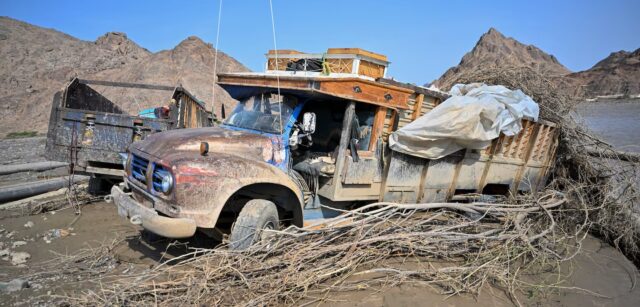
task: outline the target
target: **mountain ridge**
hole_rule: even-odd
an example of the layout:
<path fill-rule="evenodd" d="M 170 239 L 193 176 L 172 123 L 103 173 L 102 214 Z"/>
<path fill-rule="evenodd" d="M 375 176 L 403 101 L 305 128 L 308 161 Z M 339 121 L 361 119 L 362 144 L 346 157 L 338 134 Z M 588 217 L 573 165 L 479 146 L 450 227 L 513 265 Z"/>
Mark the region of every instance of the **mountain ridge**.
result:
<path fill-rule="evenodd" d="M 444 89 L 453 85 L 452 82 L 457 76 L 465 71 L 481 68 L 494 68 L 520 66 L 527 66 L 545 75 L 565 75 L 570 73 L 571 71 L 561 64 L 555 56 L 548 54 L 534 45 L 526 45 L 510 37 L 506 37 L 496 29 L 492 27 L 481 36 L 471 51 L 467 52 L 462 58 L 458 65 L 450 68 L 439 78 L 433 84 Z"/>
<path fill-rule="evenodd" d="M 187 37 L 172 49 L 159 51 L 154 53 L 140 46 L 121 32 L 108 32 L 92 41 L 82 40 L 54 29 L 48 29 L 7 17 L 0 17 L 0 81 L 0 102 L 0 116 L 4 117 L 0 124 L 0 134 L 5 135 L 12 132 L 29 131 L 45 132 L 47 128 L 52 98 L 55 92 L 59 91 L 74 77 L 103 80 L 170 85 L 182 85 L 211 109 L 214 82 L 213 65 L 216 53 L 213 46 L 196 37 Z M 135 93 L 133 97 L 124 101 L 123 109 L 134 115 L 142 108 L 158 106 L 167 102 L 167 93 Z M 218 72 L 249 71 L 245 66 L 223 52 L 218 51 Z M 232 104 L 233 100 L 216 84 L 216 104 Z M 104 89 L 103 94 L 110 99 L 124 98 L 124 94 L 112 89 Z"/>
<path fill-rule="evenodd" d="M 498 69 L 511 69 L 519 67 L 527 67 L 562 86 L 566 94 L 579 99 L 585 99 L 610 95 L 632 96 L 640 94 L 640 50 L 612 52 L 609 56 L 599 61 L 587 70 L 572 72 L 560 63 L 556 57 L 533 45 L 526 45 L 513 38 L 505 36 L 493 27 L 482 35 L 474 47 L 464 55 L 459 64 L 450 68 L 432 84 L 446 91 L 459 80 L 466 80 L 465 76 L 472 75 L 472 71 Z"/>

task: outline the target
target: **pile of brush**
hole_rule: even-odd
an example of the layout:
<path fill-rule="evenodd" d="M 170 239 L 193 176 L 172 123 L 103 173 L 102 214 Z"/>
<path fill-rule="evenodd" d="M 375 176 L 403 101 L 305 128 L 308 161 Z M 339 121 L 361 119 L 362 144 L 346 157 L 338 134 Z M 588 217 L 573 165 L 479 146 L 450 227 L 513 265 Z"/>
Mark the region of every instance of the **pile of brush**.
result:
<path fill-rule="evenodd" d="M 483 82 L 489 84 L 501 84 L 513 89 L 520 89 L 539 103 L 542 118 L 559 124 L 561 128 L 560 143 L 554 172 L 552 176 L 557 189 L 571 191 L 568 195 L 570 205 L 578 203 L 587 205 L 591 226 L 590 231 L 598 234 L 623 251 L 628 258 L 640 266 L 640 155 L 618 151 L 611 145 L 601 140 L 588 130 L 584 124 L 574 112 L 575 106 L 582 101 L 573 99 L 567 93 L 568 84 L 562 79 L 547 78 L 529 67 L 512 67 L 500 69 L 494 68 L 477 70 L 458 77 L 453 83 Z M 450 87 L 454 83 L 443 85 Z"/>
<path fill-rule="evenodd" d="M 507 203 L 447 203 L 413 204 L 376 203 L 348 212 L 323 224 L 300 229 L 294 227 L 281 231 L 272 231 L 270 237 L 244 251 L 232 251 L 223 246 L 210 250 L 195 250 L 141 275 L 121 277 L 114 282 L 102 283 L 101 292 L 89 292 L 73 299 L 73 303 L 98 304 L 154 304 L 158 302 L 171 305 L 186 302 L 199 305 L 267 305 L 280 303 L 297 304 L 304 301 L 311 303 L 324 300 L 329 293 L 383 285 L 391 285 L 409 281 L 428 284 L 447 294 L 469 293 L 476 294 L 487 283 L 506 289 L 517 303 L 517 292 L 529 284 L 521 279 L 522 272 L 555 270 L 557 266 L 577 253 L 580 240 L 584 237 L 584 228 L 562 225 L 562 216 L 567 212 L 565 196 L 560 192 L 549 191 L 538 195 L 516 198 Z M 586 221 L 585 210 L 574 212 Z"/>

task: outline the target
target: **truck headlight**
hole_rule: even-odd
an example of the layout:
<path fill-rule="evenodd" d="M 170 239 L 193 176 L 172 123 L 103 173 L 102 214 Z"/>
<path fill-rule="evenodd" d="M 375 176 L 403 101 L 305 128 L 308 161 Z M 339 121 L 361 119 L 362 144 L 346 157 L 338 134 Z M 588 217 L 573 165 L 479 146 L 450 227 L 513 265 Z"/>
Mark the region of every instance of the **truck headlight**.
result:
<path fill-rule="evenodd" d="M 160 165 L 156 165 L 153 174 L 153 187 L 155 191 L 164 193 L 165 194 L 169 194 L 172 189 L 174 184 L 174 180 L 172 174 L 164 167 Z"/>
<path fill-rule="evenodd" d="M 173 186 L 173 177 L 170 175 L 172 174 L 167 173 L 167 175 L 163 176 L 163 178 L 161 184 L 161 188 L 162 192 L 166 194 L 170 192 Z"/>

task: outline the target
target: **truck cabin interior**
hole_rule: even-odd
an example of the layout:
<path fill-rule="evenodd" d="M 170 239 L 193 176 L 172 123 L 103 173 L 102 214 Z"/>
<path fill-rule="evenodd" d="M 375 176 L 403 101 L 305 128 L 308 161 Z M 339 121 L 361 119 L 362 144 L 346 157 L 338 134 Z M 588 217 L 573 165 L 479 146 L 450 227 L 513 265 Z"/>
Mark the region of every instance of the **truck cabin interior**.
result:
<path fill-rule="evenodd" d="M 337 156 L 343 130 L 345 113 L 351 101 L 330 95 L 301 90 L 280 89 L 283 121 L 291 115 L 291 110 L 299 103 L 305 104 L 294 119 L 294 125 L 301 126 L 304 114 L 311 113 L 315 114 L 317 124 L 314 132 L 307 138 L 302 138 L 299 144 L 290 147 L 290 164 L 296 171 L 329 177 L 333 176 L 334 167 L 326 167 L 310 170 L 309 161 L 319 161 L 323 164 L 334 164 Z M 237 86 L 221 85 L 239 102 L 225 123 L 235 126 L 276 133 L 279 129 L 278 99 L 272 98 L 277 96 L 278 89 L 253 86 Z M 385 115 L 387 109 L 377 105 L 360 102 L 353 102 L 355 107 L 350 126 L 348 137 L 350 141 L 348 149 L 356 154 L 374 151 L 377 141 L 375 137 L 382 134 L 373 132 L 382 130 L 382 125 L 375 126 L 376 116 Z M 295 133 L 295 128 L 284 137 L 289 138 Z M 265 105 L 270 111 L 264 111 Z"/>

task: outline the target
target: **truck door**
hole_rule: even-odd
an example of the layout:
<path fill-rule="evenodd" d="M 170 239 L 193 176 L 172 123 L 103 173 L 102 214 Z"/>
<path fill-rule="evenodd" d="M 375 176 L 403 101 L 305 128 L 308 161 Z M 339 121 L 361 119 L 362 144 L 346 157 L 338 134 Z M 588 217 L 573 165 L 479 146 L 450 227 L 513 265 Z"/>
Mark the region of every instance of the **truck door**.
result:
<path fill-rule="evenodd" d="M 320 195 L 334 201 L 346 201 L 375 200 L 379 198 L 382 176 L 381 149 L 382 151 L 381 133 L 386 112 L 386 108 L 365 104 L 361 104 L 350 101 L 345 111 L 335 167 L 335 172 L 332 179 L 322 186 L 319 192 Z"/>

